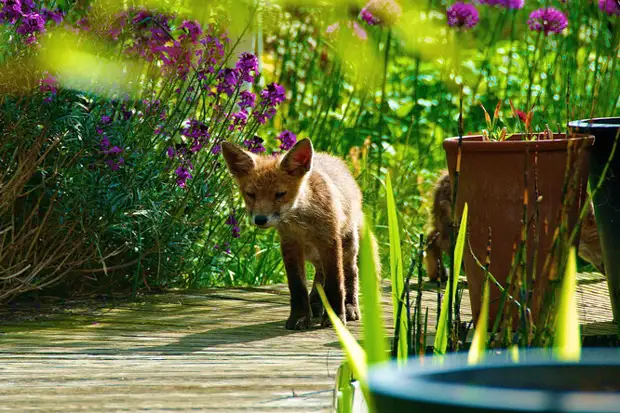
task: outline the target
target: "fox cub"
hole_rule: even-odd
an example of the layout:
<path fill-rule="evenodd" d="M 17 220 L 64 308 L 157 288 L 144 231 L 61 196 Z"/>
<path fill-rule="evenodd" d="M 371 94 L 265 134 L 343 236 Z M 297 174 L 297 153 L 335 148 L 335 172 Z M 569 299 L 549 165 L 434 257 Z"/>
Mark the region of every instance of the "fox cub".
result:
<path fill-rule="evenodd" d="M 442 252 L 448 254 L 450 247 L 450 233 L 452 229 L 452 189 L 449 176 L 447 171 L 443 171 L 436 184 L 432 209 L 432 220 L 433 228 L 428 237 L 428 243 L 426 251 L 426 265 L 429 278 L 435 281 L 438 277 L 444 282 L 448 277 L 446 270 L 441 261 Z M 594 215 L 593 204 L 590 203 L 588 212 L 582 223 L 579 249 L 578 253 L 584 259 L 589 262 L 600 272 L 604 272 L 602 253 Z"/>
<path fill-rule="evenodd" d="M 257 155 L 246 151 L 237 145 L 227 142 L 222 142 L 222 152 L 229 171 L 235 180 L 242 195 L 252 223 L 262 229 L 274 227 L 279 232 L 281 251 L 287 276 L 290 293 L 290 315 L 285 325 L 286 329 L 309 329 L 313 318 L 323 316 L 321 324 L 324 328 L 330 324 L 316 287 L 319 282 L 324 288 L 329 303 L 343 323 L 361 318 L 358 303 L 358 269 L 357 262 L 360 236 L 363 223 L 362 196 L 360 189 L 345 163 L 341 160 L 325 153 L 315 153 L 310 139 L 302 139 L 284 155 Z M 308 260 L 315 268 L 314 284 L 309 296 L 306 285 L 305 264 Z"/>

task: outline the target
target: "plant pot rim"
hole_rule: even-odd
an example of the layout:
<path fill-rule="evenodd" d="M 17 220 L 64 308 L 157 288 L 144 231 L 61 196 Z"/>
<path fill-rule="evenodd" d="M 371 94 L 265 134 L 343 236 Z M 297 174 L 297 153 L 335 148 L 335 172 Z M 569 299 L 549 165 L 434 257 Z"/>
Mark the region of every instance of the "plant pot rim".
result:
<path fill-rule="evenodd" d="M 371 367 L 368 377 L 371 394 L 380 394 L 392 398 L 439 405 L 445 405 L 447 400 L 453 407 L 498 411 L 529 412 L 548 411 L 551 396 L 561 412 L 618 412 L 620 404 L 620 393 L 585 392 L 573 391 L 560 392 L 552 390 L 507 388 L 451 383 L 444 383 L 430 379 L 434 374 L 503 367 L 539 367 L 564 365 L 573 366 L 615 366 L 620 370 L 620 348 L 583 348 L 580 362 L 562 362 L 555 359 L 549 349 L 532 348 L 519 351 L 519 361 L 516 365 L 511 359 L 508 351 L 488 351 L 484 360 L 479 365 L 467 365 L 468 353 L 456 353 L 428 358 L 410 358 L 403 368 L 394 360 Z M 484 392 L 484 397 L 480 397 L 480 392 Z"/>
<path fill-rule="evenodd" d="M 615 129 L 620 128 L 620 117 L 603 117 L 601 118 L 593 118 L 577 120 L 570 121 L 567 125 L 571 128 L 578 128 L 585 129 L 590 131 L 600 129 L 606 130 L 607 129 Z"/>
<path fill-rule="evenodd" d="M 468 135 L 462 137 L 462 145 L 461 147 L 464 152 L 522 152 L 529 148 L 533 151 L 541 152 L 554 151 L 565 151 L 570 141 L 585 141 L 585 145 L 589 147 L 594 144 L 595 138 L 593 134 L 573 134 L 569 135 L 562 133 L 554 134 L 554 139 L 525 140 L 519 139 L 525 136 L 544 136 L 544 134 L 531 134 L 519 133 L 511 135 L 507 140 L 499 141 L 483 140 L 483 135 Z M 443 140 L 443 146 L 445 150 L 456 150 L 459 143 L 459 137 L 453 137 Z"/>

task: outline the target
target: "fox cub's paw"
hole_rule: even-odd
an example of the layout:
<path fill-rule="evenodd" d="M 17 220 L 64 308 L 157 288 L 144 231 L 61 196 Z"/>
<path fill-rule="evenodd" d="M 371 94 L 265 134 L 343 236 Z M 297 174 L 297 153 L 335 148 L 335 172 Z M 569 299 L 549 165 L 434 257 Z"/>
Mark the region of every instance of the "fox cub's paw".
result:
<path fill-rule="evenodd" d="M 289 330 L 307 330 L 310 328 L 312 319 L 312 313 L 305 314 L 295 314 L 290 316 L 286 322 L 285 328 Z"/>
<path fill-rule="evenodd" d="M 360 319 L 360 313 L 359 308 L 358 306 L 353 304 L 347 303 L 346 306 L 346 320 L 349 321 L 356 321 Z"/>
<path fill-rule="evenodd" d="M 327 313 L 328 312 L 325 312 L 322 319 L 321 323 L 321 327 L 326 328 L 326 327 L 330 327 L 332 324 Z M 346 318 L 344 314 L 339 314 L 338 316 L 342 322 L 343 325 L 346 325 Z"/>

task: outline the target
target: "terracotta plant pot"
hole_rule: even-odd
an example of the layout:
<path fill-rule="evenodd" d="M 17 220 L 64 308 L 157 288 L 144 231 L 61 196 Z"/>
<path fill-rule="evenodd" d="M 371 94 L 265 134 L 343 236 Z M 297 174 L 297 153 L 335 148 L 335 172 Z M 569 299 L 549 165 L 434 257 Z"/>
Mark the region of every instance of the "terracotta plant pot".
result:
<path fill-rule="evenodd" d="M 562 206 L 562 198 L 567 162 L 569 158 L 569 141 L 571 148 L 582 148 L 577 155 L 571 157 L 570 171 L 576 171 L 576 191 L 567 211 L 569 232 L 573 229 L 586 195 L 589 150 L 595 140 L 593 136 L 567 137 L 563 134 L 554 135 L 553 140 L 531 135 L 525 140 L 523 134 L 516 134 L 503 141 L 484 141 L 482 136 L 463 136 L 461 149 L 460 172 L 456 201 L 457 218 L 459 223 L 465 201 L 468 205 L 468 238 L 471 249 L 481 263 L 486 259 L 490 227 L 491 231 L 491 262 L 489 270 L 501 285 L 505 287 L 512 264 L 513 250 L 521 238 L 525 188 L 525 156 L 529 152 L 527 193 L 529 201 L 527 211 L 528 223 L 527 272 L 531 279 L 536 241 L 538 237 L 536 275 L 529 307 L 535 322 L 548 281 L 548 276 L 541 276 L 546 258 L 550 249 Z M 463 263 L 467 279 L 473 316 L 476 322 L 480 311 L 485 272 L 476 263 L 466 242 Z M 448 138 L 443 144 L 453 185 L 459 138 Z M 493 323 L 500 307 L 501 291 L 491 283 L 489 315 L 489 329 Z M 538 184 L 538 204 L 539 220 L 534 219 L 536 199 L 535 180 Z M 516 308 L 513 314 L 513 321 L 517 320 Z"/>
<path fill-rule="evenodd" d="M 603 255 L 604 271 L 607 277 L 612 307 L 615 321 L 620 320 L 620 147 L 618 147 L 610 164 L 602 185 L 594 197 L 594 204 L 595 216 Z M 620 117 L 613 118 L 599 118 L 569 122 L 569 131 L 576 133 L 586 133 L 594 135 L 596 140 L 591 152 L 590 163 L 590 187 L 595 188 L 609 159 L 615 139 L 620 131 Z"/>
<path fill-rule="evenodd" d="M 566 362 L 555 360 L 550 352 L 538 349 L 520 350 L 518 363 L 513 362 L 507 352 L 489 351 L 481 364 L 469 365 L 466 353 L 449 354 L 441 358 L 410 358 L 406 366 L 401 366 L 395 361 L 371 367 L 369 373 L 369 387 L 377 413 L 423 412 L 444 413 L 532 413 L 536 412 L 555 413 L 587 413 L 620 412 L 620 352 L 616 349 L 589 349 L 583 348 L 580 361 Z"/>

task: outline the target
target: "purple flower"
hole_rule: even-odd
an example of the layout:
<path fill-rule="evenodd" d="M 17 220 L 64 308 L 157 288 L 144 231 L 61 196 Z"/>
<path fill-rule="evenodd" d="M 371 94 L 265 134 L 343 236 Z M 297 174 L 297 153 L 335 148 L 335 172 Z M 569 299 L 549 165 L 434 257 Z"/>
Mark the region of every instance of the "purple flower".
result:
<path fill-rule="evenodd" d="M 197 139 L 202 138 L 206 138 L 210 137 L 208 130 L 208 125 L 196 119 L 190 119 L 186 126 L 181 132 L 182 135 L 191 138 Z"/>
<path fill-rule="evenodd" d="M 112 154 L 114 155 L 122 153 L 123 149 L 117 146 L 114 146 L 104 151 L 103 150 L 104 154 Z"/>
<path fill-rule="evenodd" d="M 250 152 L 255 153 L 261 153 L 266 151 L 266 149 L 263 144 L 264 140 L 257 136 L 252 137 L 254 138 L 248 140 L 244 140 L 243 144 Z"/>
<path fill-rule="evenodd" d="M 281 149 L 286 151 L 293 147 L 297 141 L 297 139 L 296 135 L 292 132 L 288 130 L 284 130 L 286 131 L 281 132 L 277 139 L 281 140 L 280 149 Z"/>
<path fill-rule="evenodd" d="M 272 107 L 265 109 L 261 112 L 253 112 L 253 116 L 256 117 L 257 121 L 261 124 L 264 124 L 276 114 L 276 109 Z"/>
<path fill-rule="evenodd" d="M 396 0 L 369 0 L 361 11 L 360 16 L 366 23 L 370 25 L 383 24 L 391 26 L 397 22 L 402 13 L 402 9 Z"/>
<path fill-rule="evenodd" d="M 368 37 L 366 32 L 357 22 L 353 21 L 352 24 L 352 28 L 355 35 L 361 40 L 367 40 L 367 36 Z M 349 22 L 349 27 L 351 24 L 351 22 Z"/>
<path fill-rule="evenodd" d="M 233 211 L 233 213 L 229 215 L 228 219 L 226 220 L 226 224 L 232 227 L 231 229 L 232 231 L 232 235 L 235 239 L 240 237 L 240 229 L 237 222 Z"/>
<path fill-rule="evenodd" d="M 214 68 L 225 55 L 224 46 L 220 39 L 214 36 L 208 35 L 199 41 L 206 47 L 200 58 L 198 64 L 199 68 L 199 78 L 203 81 L 206 77 L 206 73 L 214 73 L 215 69 Z"/>
<path fill-rule="evenodd" d="M 88 32 L 86 31 L 90 31 L 90 24 L 87 17 L 84 17 L 82 18 L 76 22 L 76 26 L 83 31 Z"/>
<path fill-rule="evenodd" d="M 371 25 L 375 25 L 379 23 L 379 20 L 373 16 L 373 15 L 368 9 L 364 8 L 360 11 L 360 15 L 361 19 L 365 21 L 367 24 Z"/>
<path fill-rule="evenodd" d="M 268 106 L 277 106 L 286 99 L 284 87 L 276 83 L 270 83 L 260 94 L 263 100 L 262 100 L 261 104 Z"/>
<path fill-rule="evenodd" d="M 184 32 L 184 36 L 190 39 L 192 43 L 195 43 L 202 34 L 202 30 L 201 26 L 199 22 L 195 20 L 192 21 L 188 20 L 184 20 L 180 27 Z"/>
<path fill-rule="evenodd" d="M 254 108 L 256 103 L 256 96 L 255 94 L 251 92 L 246 90 L 247 91 L 242 91 L 240 94 L 239 102 L 238 103 L 241 110 L 251 107 L 252 108 Z"/>
<path fill-rule="evenodd" d="M 0 4 L 2 7 L 0 13 L 0 22 L 4 23 L 15 24 L 18 19 L 22 17 L 22 4 L 20 0 L 0 0 Z"/>
<path fill-rule="evenodd" d="M 46 93 L 48 95 L 44 98 L 44 102 L 51 102 L 53 98 L 57 93 L 57 82 L 56 78 L 48 73 L 46 73 L 46 77 L 40 80 L 39 88 L 42 93 Z"/>
<path fill-rule="evenodd" d="M 478 3 L 483 4 L 490 6 L 497 6 L 509 9 L 519 9 L 523 8 L 524 4 L 524 0 L 478 0 Z"/>
<path fill-rule="evenodd" d="M 112 122 L 111 117 L 107 115 L 103 115 L 100 120 L 101 124 L 106 125 Z"/>
<path fill-rule="evenodd" d="M 214 155 L 219 155 L 217 154 L 221 153 L 222 149 L 220 144 L 217 144 L 212 147 L 211 152 Z"/>
<path fill-rule="evenodd" d="M 614 15 L 620 16 L 620 5 L 617 0 L 599 0 L 599 8 L 606 13 L 610 15 Z"/>
<path fill-rule="evenodd" d="M 229 130 L 231 130 L 231 131 L 236 129 L 240 131 L 246 126 L 248 117 L 248 113 L 244 110 L 232 114 L 231 119 L 232 117 L 232 121 L 229 126 Z"/>
<path fill-rule="evenodd" d="M 117 160 L 109 159 L 104 162 L 109 166 L 112 171 L 117 171 L 124 162 L 124 157 L 123 159 L 122 157 Z"/>
<path fill-rule="evenodd" d="M 534 31 L 544 31 L 545 35 L 549 35 L 551 33 L 559 33 L 567 27 L 568 23 L 566 16 L 560 11 L 554 8 L 542 8 L 536 10 L 531 13 L 527 22 L 530 29 Z"/>
<path fill-rule="evenodd" d="M 453 27 L 462 28 L 465 30 L 473 28 L 478 23 L 479 15 L 477 10 L 474 5 L 460 2 L 457 2 L 447 9 L 447 21 L 449 26 Z"/>
<path fill-rule="evenodd" d="M 177 175 L 177 185 L 181 188 L 185 188 L 186 184 L 187 179 L 192 179 L 193 177 L 189 171 L 193 169 L 193 165 L 190 164 L 192 163 L 188 163 L 180 166 L 175 170 L 175 174 Z"/>
<path fill-rule="evenodd" d="M 62 23 L 63 17 L 64 16 L 63 12 L 58 10 L 56 11 L 51 10 L 44 8 L 42 10 L 42 15 L 45 21 L 48 22 L 51 20 L 55 22 L 58 25 Z"/>
<path fill-rule="evenodd" d="M 341 23 L 337 22 L 333 24 L 328 26 L 326 30 L 326 33 L 330 34 L 335 32 L 340 29 L 340 24 Z"/>
<path fill-rule="evenodd" d="M 108 137 L 104 135 L 101 139 L 99 145 L 102 151 L 103 151 L 107 150 L 111 143 L 110 142 Z"/>
<path fill-rule="evenodd" d="M 238 84 L 238 74 L 236 69 L 227 68 L 220 71 L 217 77 L 218 82 L 217 89 L 217 93 L 226 93 L 229 97 L 232 96 Z"/>
<path fill-rule="evenodd" d="M 236 64 L 236 68 L 239 74 L 239 78 L 243 81 L 252 83 L 254 81 L 254 77 L 258 72 L 258 60 L 256 56 L 250 53 L 243 52 L 239 58 Z"/>
<path fill-rule="evenodd" d="M 28 13 L 22 17 L 21 21 L 16 31 L 20 34 L 28 37 L 27 42 L 33 42 L 35 39 L 34 34 L 45 31 L 45 22 L 41 16 L 37 13 Z"/>
<path fill-rule="evenodd" d="M 171 159 L 173 159 L 175 157 L 176 153 L 175 149 L 171 146 L 169 147 L 168 147 L 166 152 L 168 157 Z"/>

